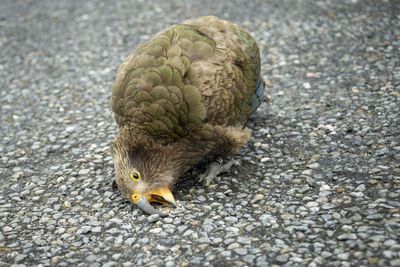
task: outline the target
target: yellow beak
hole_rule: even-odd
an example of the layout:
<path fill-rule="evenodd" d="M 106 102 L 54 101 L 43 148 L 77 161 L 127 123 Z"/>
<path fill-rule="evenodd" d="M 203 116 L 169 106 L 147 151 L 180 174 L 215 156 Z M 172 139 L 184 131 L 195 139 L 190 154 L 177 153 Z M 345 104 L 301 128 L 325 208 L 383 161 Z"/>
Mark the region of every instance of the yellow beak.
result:
<path fill-rule="evenodd" d="M 131 197 L 134 203 L 136 204 L 136 202 L 143 198 L 143 196 L 146 198 L 148 202 L 157 202 L 161 203 L 165 205 L 172 205 L 176 207 L 177 207 L 173 194 L 171 192 L 168 187 L 163 187 L 152 190 L 151 192 L 150 192 L 143 194 L 137 191 L 134 192 Z"/>
<path fill-rule="evenodd" d="M 158 214 L 162 217 L 168 216 L 169 215 L 153 208 L 149 203 L 150 202 L 157 202 L 161 203 L 165 205 L 172 205 L 176 207 L 177 207 L 175 200 L 171 192 L 168 187 L 163 187 L 151 191 L 151 192 L 143 194 L 137 191 L 134 192 L 131 197 L 134 203 L 144 212 L 148 214 Z"/>
<path fill-rule="evenodd" d="M 151 191 L 150 193 L 146 194 L 146 196 L 149 202 L 157 202 L 161 203 L 165 205 L 172 205 L 176 207 L 177 207 L 173 194 L 171 192 L 168 187 L 163 187 Z"/>

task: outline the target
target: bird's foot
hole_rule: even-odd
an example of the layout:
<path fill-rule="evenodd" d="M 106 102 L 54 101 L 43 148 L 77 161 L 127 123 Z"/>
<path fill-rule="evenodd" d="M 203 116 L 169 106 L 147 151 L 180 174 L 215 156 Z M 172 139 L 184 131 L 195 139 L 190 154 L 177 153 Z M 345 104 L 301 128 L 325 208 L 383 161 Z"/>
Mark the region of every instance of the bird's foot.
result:
<path fill-rule="evenodd" d="M 234 160 L 230 160 L 230 161 L 224 164 L 223 165 L 223 160 L 219 157 L 216 161 L 209 164 L 205 173 L 201 174 L 199 177 L 199 182 L 203 182 L 204 186 L 208 187 L 211 183 L 220 173 L 227 172 L 232 166 L 235 162 Z"/>

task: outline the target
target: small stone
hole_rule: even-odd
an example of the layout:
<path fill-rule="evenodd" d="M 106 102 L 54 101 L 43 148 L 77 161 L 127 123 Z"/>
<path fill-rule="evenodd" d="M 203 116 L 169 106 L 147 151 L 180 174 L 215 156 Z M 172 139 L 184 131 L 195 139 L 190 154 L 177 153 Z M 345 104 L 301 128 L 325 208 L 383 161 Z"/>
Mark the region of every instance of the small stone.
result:
<path fill-rule="evenodd" d="M 145 237 L 140 239 L 139 238 L 138 243 L 142 244 L 146 244 L 149 243 L 149 238 Z"/>
<path fill-rule="evenodd" d="M 366 217 L 366 219 L 371 220 L 381 220 L 383 217 L 383 215 L 378 213 L 373 213 L 375 214 L 371 214 Z"/>
<path fill-rule="evenodd" d="M 332 256 L 332 253 L 331 253 L 327 251 L 323 251 L 321 254 L 321 255 L 323 258 L 327 258 Z"/>
<path fill-rule="evenodd" d="M 355 190 L 357 191 L 364 192 L 366 190 L 366 186 L 364 184 L 360 184 Z"/>
<path fill-rule="evenodd" d="M 395 267 L 400 266 L 400 258 L 396 258 L 398 259 L 391 260 L 390 263 L 391 266 L 397 266 Z"/>
<path fill-rule="evenodd" d="M 349 253 L 341 253 L 336 256 L 341 260 L 348 260 L 349 258 Z"/>
<path fill-rule="evenodd" d="M 151 214 L 153 215 L 149 215 L 147 218 L 147 220 L 149 223 L 153 223 L 159 221 L 161 217 L 160 218 L 159 214 Z"/>
<path fill-rule="evenodd" d="M 128 246 L 132 246 L 135 242 L 136 239 L 132 237 L 129 238 L 124 241 L 124 244 Z"/>
<path fill-rule="evenodd" d="M 225 219 L 225 221 L 226 221 L 233 224 L 237 223 L 238 219 L 235 217 L 231 216 L 227 216 Z"/>
<path fill-rule="evenodd" d="M 204 237 L 201 237 L 198 239 L 197 240 L 198 243 L 203 244 L 207 244 L 211 243 L 211 240 L 206 236 L 202 236 Z"/>
<path fill-rule="evenodd" d="M 311 201 L 307 203 L 306 206 L 308 208 L 316 207 L 319 206 L 319 203 L 315 201 Z"/>
<path fill-rule="evenodd" d="M 81 169 L 83 170 L 79 170 L 78 174 L 81 175 L 87 175 L 90 171 L 90 169 Z"/>
<path fill-rule="evenodd" d="M 286 247 L 288 248 L 284 248 L 280 250 L 280 254 L 284 254 L 287 253 L 292 252 L 295 250 L 291 247 Z"/>
<path fill-rule="evenodd" d="M 99 225 L 98 227 L 94 227 L 90 230 L 94 233 L 99 233 L 103 230 L 102 229 Z"/>
<path fill-rule="evenodd" d="M 270 218 L 269 219 L 268 215 L 261 215 L 259 218 L 261 222 L 263 225 L 263 226 L 267 227 L 271 227 Z"/>
<path fill-rule="evenodd" d="M 395 240 L 391 239 L 387 240 L 384 242 L 384 244 L 387 248 L 388 247 L 392 247 L 396 245 L 397 243 Z"/>
<path fill-rule="evenodd" d="M 247 255 L 243 257 L 243 261 L 247 263 L 252 264 L 254 262 L 255 258 L 255 256 L 253 255 Z"/>
<path fill-rule="evenodd" d="M 382 251 L 384 252 L 382 253 L 384 257 L 388 259 L 392 259 L 395 253 L 394 252 L 389 250 L 384 250 L 386 251 Z"/>
<path fill-rule="evenodd" d="M 248 238 L 243 236 L 239 236 L 237 240 L 238 243 L 246 245 L 251 245 L 251 240 Z"/>
<path fill-rule="evenodd" d="M 347 233 L 340 235 L 336 238 L 339 240 L 355 240 L 357 239 L 357 235 L 353 233 Z"/>
<path fill-rule="evenodd" d="M 207 200 L 205 196 L 204 195 L 200 195 L 196 198 L 201 202 L 206 202 Z"/>
<path fill-rule="evenodd" d="M 160 233 L 161 231 L 162 233 L 162 228 L 158 227 L 156 228 L 154 228 L 149 231 L 149 233 L 156 234 Z"/>
<path fill-rule="evenodd" d="M 122 254 L 121 253 L 117 253 L 112 255 L 112 259 L 118 261 L 120 258 Z"/>
<path fill-rule="evenodd" d="M 289 258 L 289 254 L 282 254 L 278 256 L 277 255 L 276 260 L 281 263 L 285 263 L 287 262 Z"/>
<path fill-rule="evenodd" d="M 101 266 L 104 267 L 109 267 L 118 266 L 118 263 L 114 261 L 110 261 L 105 263 Z"/>
<path fill-rule="evenodd" d="M 245 248 L 237 248 L 233 251 L 236 251 L 234 252 L 242 256 L 246 255 L 248 252 L 249 251 Z"/>
<path fill-rule="evenodd" d="M 320 187 L 320 191 L 326 191 L 331 190 L 330 186 L 326 184 L 325 184 Z"/>
<path fill-rule="evenodd" d="M 83 226 L 75 232 L 77 233 L 75 234 L 86 234 L 90 232 L 91 230 L 91 226 L 90 226 L 84 225 L 86 226 Z"/>
<path fill-rule="evenodd" d="M 320 164 L 318 163 L 313 163 L 306 166 L 311 169 L 316 169 L 320 167 Z"/>
<path fill-rule="evenodd" d="M 91 262 L 95 261 L 96 259 L 97 261 L 97 257 L 94 255 L 92 254 L 86 257 L 86 261 Z"/>
<path fill-rule="evenodd" d="M 279 217 L 283 220 L 290 220 L 294 218 L 294 215 L 289 213 L 285 213 L 283 214 Z"/>
<path fill-rule="evenodd" d="M 350 195 L 357 198 L 361 198 L 364 197 L 364 193 L 362 192 L 351 192 Z"/>
<path fill-rule="evenodd" d="M 231 251 L 227 250 L 223 251 L 220 253 L 221 256 L 225 258 L 230 257 L 231 257 L 231 253 L 232 255 Z"/>
<path fill-rule="evenodd" d="M 166 239 L 162 239 L 158 242 L 162 245 L 167 246 L 174 246 L 176 244 L 176 240 L 171 238 L 167 238 Z"/>
<path fill-rule="evenodd" d="M 260 200 L 264 198 L 264 195 L 262 194 L 256 194 L 254 197 L 254 199 L 256 199 Z"/>
<path fill-rule="evenodd" d="M 181 233 L 185 231 L 188 227 L 187 225 L 181 225 L 177 227 L 177 230 Z"/>
<path fill-rule="evenodd" d="M 194 233 L 194 231 L 190 229 L 186 231 L 185 231 L 183 235 L 185 237 L 190 235 Z"/>
<path fill-rule="evenodd" d="M 103 206 L 103 203 L 97 203 L 93 205 L 92 204 L 92 208 L 98 210 Z"/>
<path fill-rule="evenodd" d="M 24 172 L 20 171 L 15 173 L 11 176 L 13 177 L 11 178 L 18 179 L 24 176 Z"/>
<path fill-rule="evenodd" d="M 225 239 L 223 241 L 225 245 L 233 244 L 232 243 L 236 240 L 235 239 L 231 238 L 226 238 L 225 236 Z"/>
<path fill-rule="evenodd" d="M 212 243 L 215 245 L 217 245 L 223 242 L 223 239 L 218 237 L 212 239 Z"/>
<path fill-rule="evenodd" d="M 19 254 L 15 257 L 15 261 L 18 262 L 22 261 L 28 256 L 24 254 Z"/>
<path fill-rule="evenodd" d="M 237 243 L 233 243 L 231 244 L 226 248 L 230 250 L 239 248 L 240 246 L 241 245 Z"/>

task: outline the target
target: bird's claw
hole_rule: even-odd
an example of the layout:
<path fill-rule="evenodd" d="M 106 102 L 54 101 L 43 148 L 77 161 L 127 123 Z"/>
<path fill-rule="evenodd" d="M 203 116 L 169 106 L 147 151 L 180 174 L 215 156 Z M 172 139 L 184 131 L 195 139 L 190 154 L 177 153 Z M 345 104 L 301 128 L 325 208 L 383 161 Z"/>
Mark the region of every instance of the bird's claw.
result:
<path fill-rule="evenodd" d="M 223 163 L 222 159 L 218 158 L 216 162 L 213 162 L 208 165 L 207 169 L 204 173 L 199 176 L 199 183 L 203 182 L 204 186 L 208 187 L 215 178 L 221 173 L 226 172 L 231 168 L 235 161 L 231 160 L 225 164 L 221 164 Z"/>

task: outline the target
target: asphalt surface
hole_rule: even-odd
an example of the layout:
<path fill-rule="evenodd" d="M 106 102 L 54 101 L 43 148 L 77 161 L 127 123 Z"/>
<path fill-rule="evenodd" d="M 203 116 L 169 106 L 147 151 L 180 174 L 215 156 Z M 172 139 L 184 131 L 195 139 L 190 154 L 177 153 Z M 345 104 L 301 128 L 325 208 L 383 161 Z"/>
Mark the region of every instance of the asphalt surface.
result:
<path fill-rule="evenodd" d="M 400 43 L 400 1 L 355 0 L 351 1 L 141 1 L 16 1 L 2 0 L 0 13 L 0 266 L 317 266 L 400 266 Z M 204 166 L 200 164 L 181 179 L 173 191 L 180 208 L 156 207 L 171 214 L 165 219 L 145 216 L 110 186 L 114 173 L 108 145 L 118 131 L 109 107 L 109 97 L 117 68 L 136 46 L 169 25 L 194 17 L 210 14 L 239 24 L 248 30 L 259 43 L 262 53 L 262 69 L 271 101 L 263 106 L 248 122 L 254 136 L 235 158 L 238 163 L 227 173 L 222 175 L 207 189 L 195 181 Z"/>

